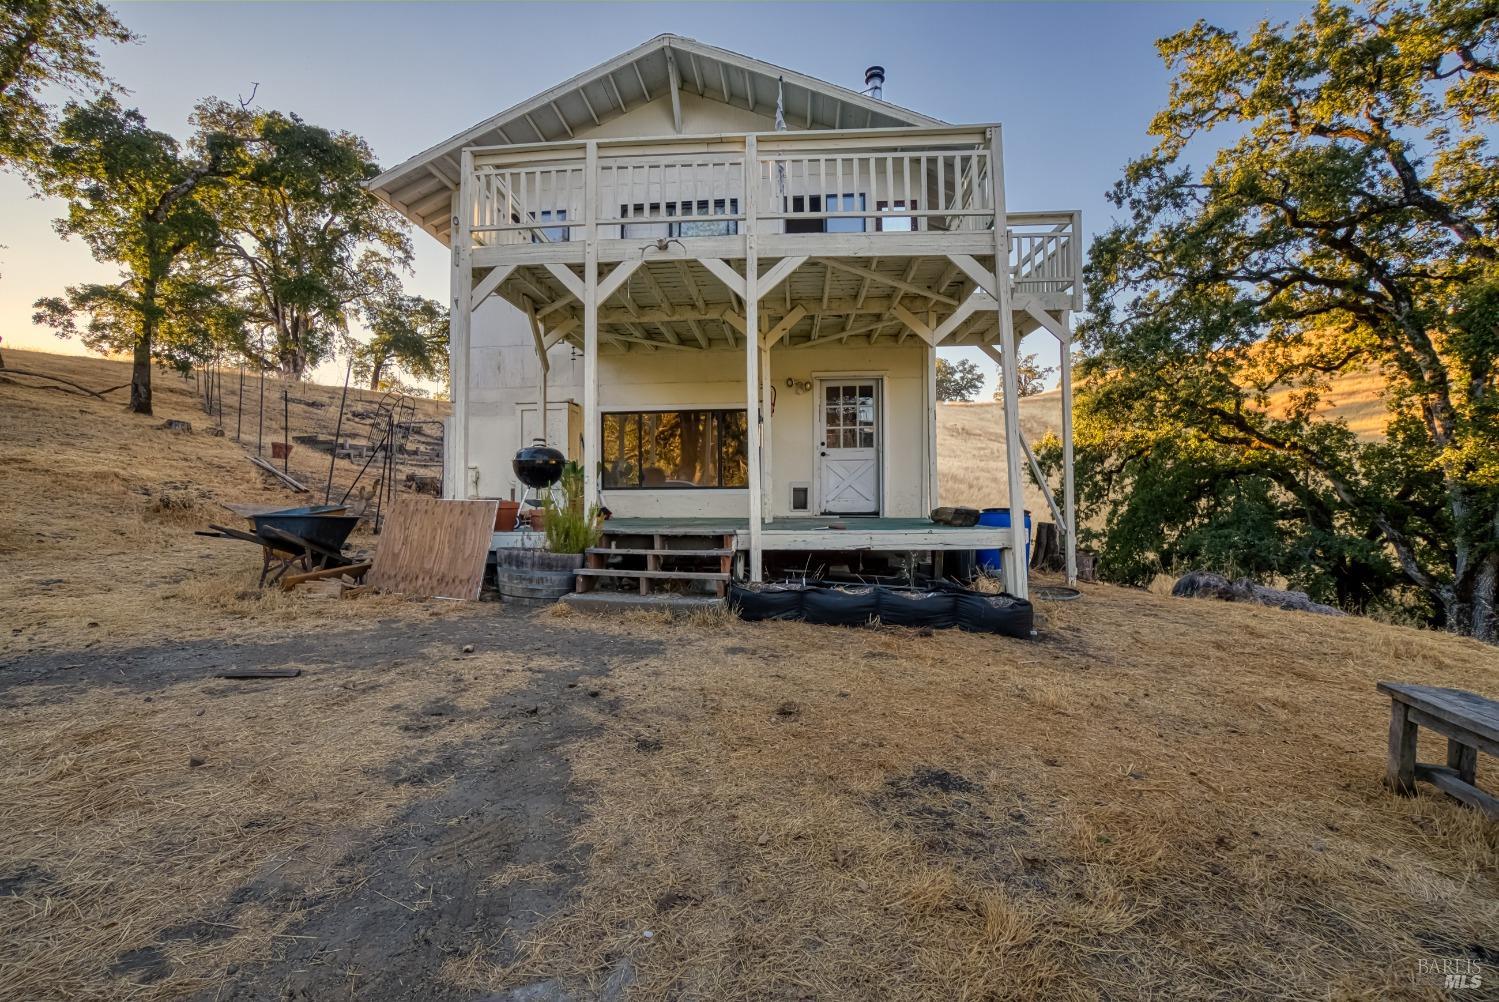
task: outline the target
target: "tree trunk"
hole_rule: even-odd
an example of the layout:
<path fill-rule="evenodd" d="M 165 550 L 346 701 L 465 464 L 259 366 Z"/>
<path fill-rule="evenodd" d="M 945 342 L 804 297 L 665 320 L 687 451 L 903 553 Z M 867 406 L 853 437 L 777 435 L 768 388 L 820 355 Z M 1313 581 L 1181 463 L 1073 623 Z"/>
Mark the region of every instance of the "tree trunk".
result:
<path fill-rule="evenodd" d="M 386 360 L 384 356 L 376 356 L 373 360 L 371 366 L 371 372 L 369 388 L 372 392 L 380 390 L 380 380 L 383 373 L 383 368 Z"/>
<path fill-rule="evenodd" d="M 155 322 L 155 283 L 147 283 L 143 289 L 141 308 L 141 333 L 134 347 L 130 395 L 126 410 L 148 416 L 153 414 L 151 376 L 151 367 Z"/>

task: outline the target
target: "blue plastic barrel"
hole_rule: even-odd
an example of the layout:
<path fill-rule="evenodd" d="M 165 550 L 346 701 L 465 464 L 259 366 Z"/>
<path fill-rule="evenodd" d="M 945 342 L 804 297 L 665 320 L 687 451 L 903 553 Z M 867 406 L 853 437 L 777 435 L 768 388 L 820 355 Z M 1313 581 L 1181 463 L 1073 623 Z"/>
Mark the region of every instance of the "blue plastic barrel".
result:
<path fill-rule="evenodd" d="M 1009 508 L 990 507 L 982 510 L 977 524 L 983 526 L 1008 528 L 1011 523 Z M 976 553 L 978 566 L 982 570 L 997 572 L 1001 569 L 1001 549 L 978 549 Z M 1030 559 L 1031 514 L 1027 509 L 1024 513 L 1024 523 L 1026 539 L 1026 564 L 1028 567 Z"/>

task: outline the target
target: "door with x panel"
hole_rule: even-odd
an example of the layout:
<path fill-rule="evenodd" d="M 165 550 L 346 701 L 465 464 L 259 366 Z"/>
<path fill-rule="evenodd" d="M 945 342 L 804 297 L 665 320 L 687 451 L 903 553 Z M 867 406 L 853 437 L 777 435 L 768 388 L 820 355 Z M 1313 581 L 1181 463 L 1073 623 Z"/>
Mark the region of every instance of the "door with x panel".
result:
<path fill-rule="evenodd" d="M 882 445 L 880 432 L 881 382 L 878 378 L 843 381 L 823 381 L 820 385 L 818 421 L 818 469 L 820 506 L 822 514 L 880 515 L 880 472 Z"/>

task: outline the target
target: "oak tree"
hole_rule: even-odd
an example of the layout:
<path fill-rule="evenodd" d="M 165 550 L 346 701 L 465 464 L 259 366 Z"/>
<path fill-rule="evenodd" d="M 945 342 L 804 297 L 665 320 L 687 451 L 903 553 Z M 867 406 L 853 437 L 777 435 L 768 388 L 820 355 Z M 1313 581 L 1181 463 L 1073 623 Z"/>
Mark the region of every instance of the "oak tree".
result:
<path fill-rule="evenodd" d="M 1148 554 L 1213 545 L 1221 559 L 1320 582 L 1350 605 L 1380 594 L 1418 610 L 1433 624 L 1492 642 L 1499 640 L 1499 432 L 1495 361 L 1499 351 L 1499 167 L 1489 141 L 1499 123 L 1499 2 L 1434 0 L 1351 7 L 1323 1 L 1296 24 L 1264 24 L 1245 37 L 1201 22 L 1158 43 L 1173 74 L 1169 103 L 1149 125 L 1156 146 L 1129 166 L 1111 195 L 1123 216 L 1096 240 L 1085 273 L 1091 317 L 1079 329 L 1086 356 L 1080 369 L 1079 440 L 1084 508 L 1108 513 L 1102 556 L 1103 571 L 1134 580 L 1145 576 Z M 1388 412 L 1386 433 L 1369 441 L 1325 414 L 1329 380 L 1351 372 L 1377 375 Z"/>

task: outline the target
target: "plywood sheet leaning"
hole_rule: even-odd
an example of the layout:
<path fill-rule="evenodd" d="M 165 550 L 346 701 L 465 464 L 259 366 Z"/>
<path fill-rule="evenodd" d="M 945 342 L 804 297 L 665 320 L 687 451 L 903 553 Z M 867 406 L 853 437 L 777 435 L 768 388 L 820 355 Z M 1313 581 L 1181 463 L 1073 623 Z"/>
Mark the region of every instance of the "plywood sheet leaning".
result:
<path fill-rule="evenodd" d="M 478 600 L 498 504 L 495 500 L 444 500 L 403 496 L 392 507 L 381 536 L 366 583 L 380 590 L 467 600 Z"/>

